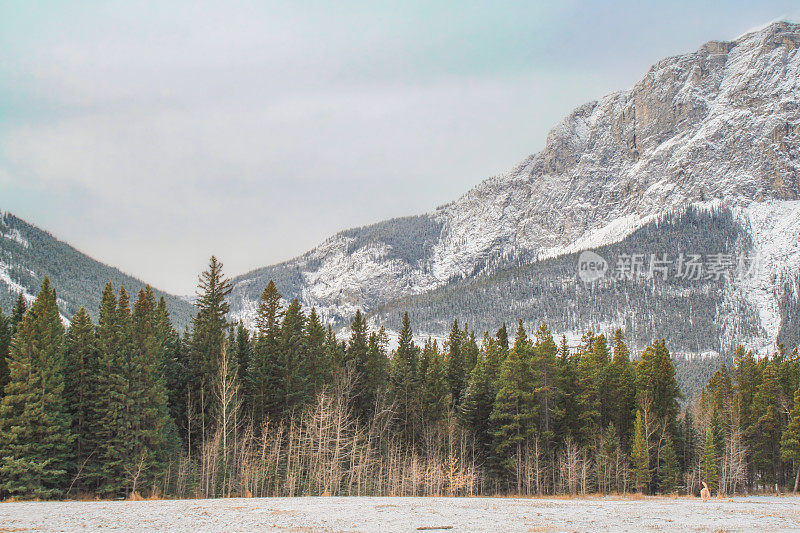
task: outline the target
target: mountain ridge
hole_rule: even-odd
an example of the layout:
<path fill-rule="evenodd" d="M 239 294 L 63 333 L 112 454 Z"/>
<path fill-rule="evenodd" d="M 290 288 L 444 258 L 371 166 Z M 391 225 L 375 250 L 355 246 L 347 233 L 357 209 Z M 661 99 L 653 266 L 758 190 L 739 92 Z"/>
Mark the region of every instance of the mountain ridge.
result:
<path fill-rule="evenodd" d="M 59 239 L 49 232 L 29 223 L 9 212 L 0 212 L 0 306 L 7 312 L 21 293 L 29 303 L 33 301 L 45 276 L 49 277 L 59 299 L 59 309 L 64 320 L 69 320 L 80 307 L 84 306 L 92 317 L 96 319 L 103 290 L 107 282 L 112 282 L 117 290 L 122 286 L 134 297 L 139 290 L 147 285 L 141 280 L 94 259 Z M 192 304 L 166 292 L 154 289 L 156 297 L 164 296 L 174 325 L 181 331 L 188 325 L 194 312 Z"/>
<path fill-rule="evenodd" d="M 772 323 L 779 312 L 770 281 L 784 266 L 794 273 L 800 265 L 800 251 L 793 246 L 787 254 L 774 249 L 777 217 L 794 221 L 800 196 L 800 106 L 796 95 L 800 93 L 800 25 L 781 21 L 731 41 L 710 41 L 695 51 L 658 60 L 631 89 L 616 92 L 579 106 L 549 132 L 544 148 L 503 173 L 488 178 L 453 201 L 428 213 L 340 232 L 298 258 L 234 278 L 232 309 L 236 317 L 251 321 L 259 293 L 271 276 L 287 299 L 297 297 L 307 306 L 315 306 L 331 323 L 345 323 L 357 308 L 370 310 L 398 298 L 433 291 L 455 279 L 465 279 L 505 265 L 535 260 L 620 241 L 664 212 L 715 201 L 731 209 L 741 225 L 752 228 L 757 249 L 782 264 L 748 286 L 734 287 L 752 302 L 766 305 L 767 334 L 759 342 L 775 341 L 779 327 Z M 398 251 L 397 238 L 390 235 L 393 224 L 395 235 L 411 230 L 422 235 L 426 245 L 416 252 Z M 797 236 L 796 223 L 780 230 Z"/>

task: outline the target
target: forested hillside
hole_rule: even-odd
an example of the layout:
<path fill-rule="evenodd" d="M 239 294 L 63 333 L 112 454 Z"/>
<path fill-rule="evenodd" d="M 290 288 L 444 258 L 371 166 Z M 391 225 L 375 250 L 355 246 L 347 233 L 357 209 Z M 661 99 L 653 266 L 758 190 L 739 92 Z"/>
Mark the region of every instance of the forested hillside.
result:
<path fill-rule="evenodd" d="M 652 340 L 641 352 L 631 352 L 622 328 L 605 335 L 586 330 L 575 347 L 553 336 L 545 321 L 527 330 L 521 321 L 481 333 L 454 319 L 446 342 L 415 343 L 411 318 L 401 315 L 398 347 L 390 351 L 384 329 L 370 330 L 363 314 L 357 311 L 345 341 L 323 325 L 315 309 L 304 309 L 296 298 L 287 304 L 271 281 L 260 295 L 255 333 L 228 319 L 231 285 L 215 257 L 199 279 L 197 312 L 185 337 L 172 326 L 165 302 L 147 288 L 134 295 L 109 283 L 102 293 L 96 323 L 80 308 L 65 330 L 59 315 L 57 292 L 47 277 L 30 309 L 21 297 L 0 322 L 0 497 L 56 498 L 81 494 L 110 498 L 150 496 L 203 497 L 229 496 L 569 494 L 636 492 L 651 494 L 696 493 L 705 481 L 715 494 L 796 489 L 800 473 L 800 357 L 782 348 L 760 360 L 739 346 L 727 365 L 703 364 L 704 371 L 713 376 L 698 398 L 682 398 L 677 377 L 692 361 L 670 356 L 670 334 Z"/>
<path fill-rule="evenodd" d="M 367 316 L 376 323 L 394 331 L 400 330 L 399 313 L 407 311 L 420 332 L 439 334 L 446 332 L 454 317 L 479 331 L 494 327 L 500 320 L 511 324 L 521 319 L 529 328 L 544 320 L 555 332 L 574 332 L 588 329 L 609 334 L 622 327 L 633 346 L 644 347 L 655 338 L 670 338 L 672 350 L 693 353 L 733 351 L 736 342 L 763 336 L 758 310 L 734 289 L 738 258 L 749 258 L 752 251 L 751 238 L 726 208 L 708 210 L 691 208 L 666 214 L 636 231 L 620 242 L 592 249 L 609 263 L 607 276 L 592 283 L 583 283 L 578 275 L 579 252 L 539 261 L 524 258 L 509 267 L 503 263 L 475 277 L 453 281 L 436 290 L 395 300 L 377 308 Z M 699 278 L 680 276 L 678 260 L 682 253 L 684 257 L 699 255 L 706 258 L 723 254 L 731 257 L 730 277 L 701 274 Z M 787 326 L 780 340 L 796 347 L 797 315 L 788 313 L 789 305 L 796 305 L 795 298 L 786 297 Z M 648 267 L 653 256 L 671 260 L 666 275 L 656 272 L 650 277 Z M 633 258 L 635 254 L 641 255 L 643 262 L 639 272 L 620 270 L 620 260 Z"/>
<path fill-rule="evenodd" d="M 11 214 L 0 212 L 0 306 L 8 310 L 21 292 L 32 301 L 44 278 L 48 277 L 59 290 L 59 310 L 63 316 L 69 318 L 83 305 L 93 318 L 97 319 L 103 287 L 110 281 L 117 287 L 123 286 L 133 295 L 145 287 L 145 283 L 114 268 L 98 262 L 49 234 Z M 174 323 L 181 331 L 187 326 L 193 311 L 191 303 L 157 290 L 153 293 L 158 297 L 163 296 Z"/>

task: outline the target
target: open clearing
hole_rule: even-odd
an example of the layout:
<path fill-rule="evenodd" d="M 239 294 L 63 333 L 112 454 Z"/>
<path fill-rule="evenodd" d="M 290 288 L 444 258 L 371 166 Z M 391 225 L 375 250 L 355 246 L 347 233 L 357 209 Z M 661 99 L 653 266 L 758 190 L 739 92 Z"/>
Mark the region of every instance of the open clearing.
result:
<path fill-rule="evenodd" d="M 429 530 L 509 532 L 558 531 L 800 531 L 800 497 L 757 496 L 726 499 L 713 499 L 706 503 L 694 498 L 656 498 L 630 499 L 611 497 L 567 499 L 475 498 L 339 498 L 335 497 L 191 500 L 60 502 L 17 502 L 0 504 L 0 532 L 49 531 L 77 531 L 107 529 L 122 531 L 180 531 L 185 532 L 214 531 L 403 531 Z"/>

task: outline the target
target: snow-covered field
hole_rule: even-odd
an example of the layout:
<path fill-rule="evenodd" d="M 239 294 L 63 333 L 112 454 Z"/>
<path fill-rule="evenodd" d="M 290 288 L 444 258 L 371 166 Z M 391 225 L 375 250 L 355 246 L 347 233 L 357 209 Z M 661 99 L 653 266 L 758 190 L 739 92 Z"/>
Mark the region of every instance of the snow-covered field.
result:
<path fill-rule="evenodd" d="M 0 532 L 114 530 L 121 531 L 179 531 L 183 532 L 218 531 L 401 531 L 432 530 L 509 532 L 557 531 L 800 531 L 800 497 L 775 497 L 763 496 L 714 499 L 706 503 L 694 498 L 662 498 L 628 499 L 610 497 L 575 499 L 460 498 L 284 498 L 194 500 L 4 503 L 0 504 Z"/>

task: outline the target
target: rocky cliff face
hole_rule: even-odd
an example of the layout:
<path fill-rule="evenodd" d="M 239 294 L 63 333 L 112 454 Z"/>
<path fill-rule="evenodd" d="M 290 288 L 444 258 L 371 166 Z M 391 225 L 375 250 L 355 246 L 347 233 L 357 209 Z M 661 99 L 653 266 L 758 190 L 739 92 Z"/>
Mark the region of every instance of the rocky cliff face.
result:
<path fill-rule="evenodd" d="M 440 287 L 454 278 L 466 278 L 513 261 L 557 256 L 568 252 L 617 242 L 665 212 L 682 209 L 693 204 L 725 206 L 733 210 L 740 224 L 751 233 L 755 249 L 771 265 L 760 278 L 730 289 L 763 307 L 764 339 L 775 338 L 781 322 L 775 288 L 800 268 L 800 24 L 778 23 L 730 42 L 709 42 L 697 51 L 659 61 L 632 89 L 612 94 L 578 108 L 550 132 L 545 148 L 504 174 L 490 178 L 455 201 L 427 215 L 390 221 L 337 234 L 300 258 L 239 277 L 235 281 L 233 311 L 245 320 L 252 315 L 255 300 L 269 278 L 275 278 L 282 293 L 319 308 L 330 321 L 346 319 L 358 308 L 369 309 L 403 295 L 422 293 Z"/>

